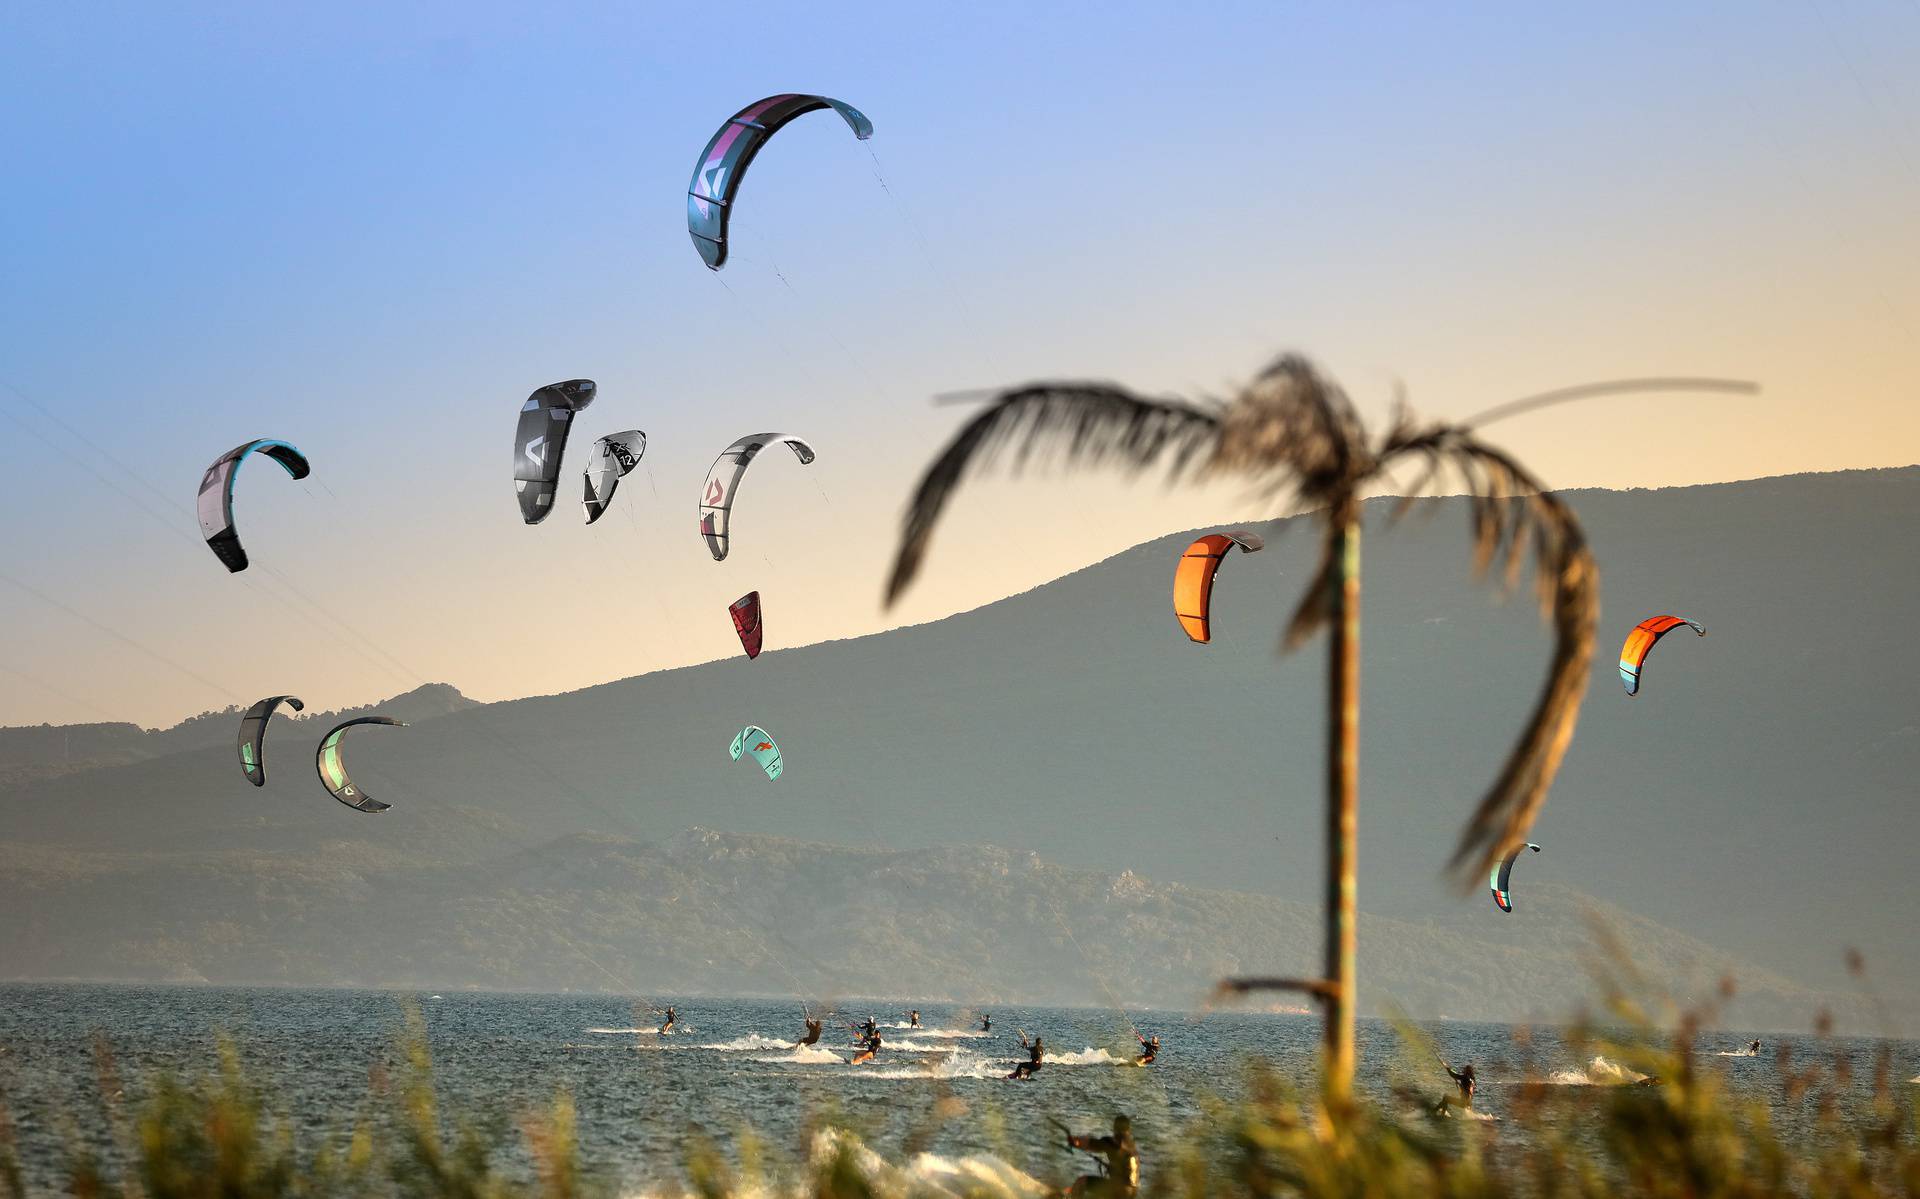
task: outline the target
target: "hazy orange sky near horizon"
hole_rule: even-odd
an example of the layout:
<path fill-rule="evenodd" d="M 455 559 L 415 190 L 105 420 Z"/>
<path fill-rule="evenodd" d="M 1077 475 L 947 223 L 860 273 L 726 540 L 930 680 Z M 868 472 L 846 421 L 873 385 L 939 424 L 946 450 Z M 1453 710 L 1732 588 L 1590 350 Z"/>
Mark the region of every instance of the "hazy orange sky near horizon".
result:
<path fill-rule="evenodd" d="M 1517 395 L 1597 378 L 1688 373 L 1756 379 L 1759 397 L 1634 397 L 1528 414 L 1488 431 L 1557 487 L 1648 487 L 1920 462 L 1920 80 L 1920 9 L 1819 4 L 1555 13 L 1513 9 L 980 10 L 762 12 L 724 56 L 701 56 L 685 16 L 576 8 L 555 19 L 431 6 L 402 16 L 350 5 L 322 14 L 10 13 L 0 19 L 0 86 L 19 121 L 0 144 L 33 185 L 0 197 L 14 265 L 0 298 L 0 458 L 16 492 L 0 564 L 0 724 L 128 719 L 151 725 L 289 690 L 321 709 L 363 703 L 434 680 L 486 699 L 544 693 L 739 654 L 725 605 L 752 588 L 765 596 L 770 650 L 932 619 L 1022 590 L 1169 530 L 1277 514 L 1228 486 L 1177 494 L 1100 475 L 987 482 L 962 493 L 917 590 L 887 613 L 879 593 L 910 484 L 967 413 L 933 394 L 1050 376 L 1112 378 L 1145 390 L 1219 395 L 1285 348 L 1313 355 L 1379 420 L 1400 384 L 1421 413 L 1461 416 Z M 758 95 L 801 86 L 841 95 L 874 118 L 873 156 L 828 115 L 797 121 L 756 162 L 735 221 L 735 260 L 716 278 L 687 244 L 681 199 L 695 154 L 726 115 Z M 507 469 L 517 406 L 539 384 L 579 375 L 601 383 L 570 448 L 557 515 L 533 529 L 519 522 Z M 260 465 L 243 472 L 235 508 L 255 569 L 230 577 L 204 548 L 190 510 L 199 473 L 219 453 L 253 436 L 286 437 L 315 462 L 305 486 Z M 696 489 L 721 446 L 762 428 L 806 434 L 819 461 L 763 460 L 742 486 L 731 559 L 713 564 L 693 527 Z M 590 439 L 637 425 L 650 435 L 646 461 L 591 529 L 574 506 Z"/>

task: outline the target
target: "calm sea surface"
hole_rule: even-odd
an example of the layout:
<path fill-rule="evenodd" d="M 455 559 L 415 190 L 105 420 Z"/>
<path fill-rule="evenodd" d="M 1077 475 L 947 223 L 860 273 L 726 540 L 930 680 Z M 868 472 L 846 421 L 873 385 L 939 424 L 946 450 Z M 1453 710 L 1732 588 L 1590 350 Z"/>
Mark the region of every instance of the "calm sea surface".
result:
<path fill-rule="evenodd" d="M 1242 1095 L 1249 1061 L 1269 1061 L 1304 1085 L 1311 1080 L 1318 1025 L 1307 1016 L 1132 1011 L 1133 1024 L 1164 1039 L 1160 1059 L 1148 1069 L 1126 1068 L 1136 1044 L 1126 1018 L 1108 1009 L 992 1008 L 993 1033 L 980 1034 L 978 1011 L 921 1004 L 922 1030 L 907 1029 L 902 1002 L 842 1004 L 843 1019 L 876 1018 L 886 1043 L 877 1062 L 853 1068 L 845 1026 L 833 1022 L 817 1048 L 793 1049 L 803 1030 L 797 1002 L 677 999 L 682 1025 L 663 1038 L 646 1006 L 608 997 L 73 985 L 0 987 L 0 1089 L 31 1187 L 57 1189 L 76 1144 L 114 1159 L 95 1063 L 96 1035 L 110 1044 L 127 1103 L 138 1103 L 162 1071 L 194 1079 L 215 1072 L 220 1038 L 229 1039 L 273 1110 L 314 1143 L 382 1110 L 369 1085 L 372 1071 L 398 1065 L 410 1007 L 423 1021 L 442 1109 L 509 1122 L 570 1090 L 576 1104 L 583 1160 L 630 1193 L 683 1180 L 684 1149 L 697 1129 L 731 1151 L 742 1127 L 751 1127 L 775 1157 L 804 1161 L 812 1118 L 835 1111 L 881 1154 L 899 1160 L 908 1142 L 946 1158 L 989 1157 L 1045 1180 L 1064 1181 L 1086 1165 L 1061 1149 L 1051 1117 L 1090 1132 L 1121 1110 L 1133 1116 L 1148 1172 L 1176 1134 L 1203 1125 L 1210 1101 Z M 1523 1076 L 1577 1088 L 1614 1084 L 1626 1078 L 1610 1061 L 1572 1052 L 1553 1029 L 1519 1035 L 1509 1026 L 1449 1023 L 1431 1026 L 1441 1054 L 1479 1066 L 1482 1109 L 1496 1115 L 1508 1108 Z M 1770 1104 L 1775 1127 L 1805 1136 L 1814 1114 L 1812 1101 L 1785 1099 L 1774 1052 L 1784 1039 L 1765 1033 L 1761 1058 L 1730 1056 L 1752 1038 L 1731 1032 L 1704 1037 L 1698 1060 L 1724 1073 L 1735 1092 Z M 1447 1085 L 1438 1067 L 1403 1048 L 1390 1026 L 1362 1022 L 1362 1084 L 1385 1101 L 1397 1082 L 1439 1096 Z M 1784 1037 L 1796 1066 L 1846 1059 L 1862 1089 L 1871 1081 L 1879 1041 Z M 1052 1056 L 1031 1083 L 1003 1079 L 1020 1053 L 1015 1028 L 1044 1035 Z M 1920 1044 L 1893 1042 L 1895 1080 L 1920 1077 Z M 943 1096 L 963 1101 L 963 1113 L 936 1123 L 931 1115 Z M 1510 1120 L 1498 1126 L 1501 1138 L 1528 1135 Z"/>

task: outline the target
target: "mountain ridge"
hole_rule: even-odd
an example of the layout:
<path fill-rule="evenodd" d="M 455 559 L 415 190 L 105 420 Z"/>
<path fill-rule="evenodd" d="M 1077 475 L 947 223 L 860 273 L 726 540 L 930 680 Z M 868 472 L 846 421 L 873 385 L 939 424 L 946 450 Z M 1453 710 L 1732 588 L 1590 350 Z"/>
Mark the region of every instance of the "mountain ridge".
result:
<path fill-rule="evenodd" d="M 1234 557 L 1215 592 L 1215 644 L 1189 645 L 1167 609 L 1166 582 L 1188 532 L 1148 541 L 1037 588 L 936 622 L 624 679 L 572 692 L 479 705 L 353 746 L 354 773 L 396 808 L 376 818 L 347 813 L 317 789 L 303 761 L 270 738 L 268 787 L 240 786 L 229 743 L 0 788 L 0 841 L 88 851 L 304 853 L 335 842 L 437 868 L 475 865 L 574 831 L 652 839 L 683 826 L 888 846 L 1011 841 L 1067 868 L 1132 870 L 1142 877 L 1309 903 L 1317 898 L 1322 700 L 1318 653 L 1275 656 L 1275 639 L 1311 564 L 1314 545 L 1294 517 L 1252 525 L 1270 535 L 1264 553 Z M 1920 467 L 1574 496 L 1602 563 L 1604 615 L 1582 722 L 1517 888 L 1561 882 L 1782 977 L 1844 990 L 1843 946 L 1858 945 L 1891 992 L 1920 993 L 1920 959 L 1910 918 L 1920 894 L 1905 848 L 1920 841 L 1920 818 L 1907 798 L 1920 767 L 1910 596 L 1920 592 L 1920 549 L 1885 532 L 1920 523 Z M 1472 804 L 1494 775 L 1544 677 L 1547 636 L 1524 595 L 1502 610 L 1472 575 L 1462 530 L 1427 516 L 1464 514 L 1461 500 L 1437 498 L 1390 527 L 1371 503 L 1362 643 L 1361 910 L 1416 925 L 1436 913 L 1472 920 L 1481 904 L 1436 877 Z M 1607 653 L 1635 619 L 1669 609 L 1703 620 L 1714 635 L 1659 647 L 1639 699 L 1622 694 Z M 726 759 L 725 743 L 748 720 L 773 730 L 789 767 L 778 783 Z M 1517 917 L 1482 932 L 1519 943 L 1535 925 Z"/>

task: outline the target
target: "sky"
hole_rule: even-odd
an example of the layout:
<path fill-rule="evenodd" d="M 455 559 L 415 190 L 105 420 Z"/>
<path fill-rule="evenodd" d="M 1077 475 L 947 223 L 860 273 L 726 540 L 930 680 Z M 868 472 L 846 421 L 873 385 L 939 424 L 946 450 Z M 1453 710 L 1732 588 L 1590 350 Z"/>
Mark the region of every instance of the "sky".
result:
<path fill-rule="evenodd" d="M 0 15 L 0 458 L 18 515 L 0 527 L 0 724 L 130 719 L 149 726 L 287 691 L 328 709 L 443 680 L 482 700 L 553 692 L 738 653 L 726 604 L 760 589 L 770 648 L 852 636 L 976 607 L 1170 530 L 1275 513 L 1227 487 L 1179 493 L 1092 476 L 989 483 L 961 495 L 917 590 L 883 611 L 880 588 L 911 482 L 967 413 L 933 396 L 1042 378 L 1110 378 L 1146 391 L 1221 396 L 1283 349 L 1316 358 L 1378 419 L 1401 389 L 1419 412 L 1459 417 L 1521 394 L 1596 378 L 1691 373 L 1758 380 L 1759 397 L 1645 397 L 1532 413 L 1489 431 L 1556 487 L 1653 487 L 1920 461 L 1920 4 L 1805 2 L 1719 5 L 1123 5 L 649 6 L 9 4 Z M 860 107 L 877 130 L 864 146 L 827 112 L 804 117 L 773 139 L 741 191 L 727 269 L 706 271 L 684 232 L 684 188 L 700 148 L 732 111 L 775 91 L 826 92 Z M 563 475 L 562 510 L 537 528 L 520 522 L 508 468 L 517 408 L 542 383 L 597 379 Z M 242 472 L 235 512 L 255 567 L 230 576 L 203 546 L 191 507 L 200 472 L 225 449 L 262 435 L 300 445 L 315 467 L 303 484 L 261 464 Z M 769 429 L 806 435 L 820 458 L 759 462 L 739 493 L 731 558 L 714 564 L 694 528 L 694 501 L 714 455 L 737 436 Z M 572 505 L 591 438 L 638 426 L 649 450 L 604 520 L 586 528 Z"/>

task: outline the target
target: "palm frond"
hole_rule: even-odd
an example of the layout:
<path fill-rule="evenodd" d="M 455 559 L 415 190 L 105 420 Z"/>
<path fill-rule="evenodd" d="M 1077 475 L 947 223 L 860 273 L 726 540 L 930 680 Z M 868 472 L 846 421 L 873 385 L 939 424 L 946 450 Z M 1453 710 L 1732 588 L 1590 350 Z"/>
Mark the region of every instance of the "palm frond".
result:
<path fill-rule="evenodd" d="M 1280 356 L 1235 397 L 1223 417 L 1222 435 L 1208 471 L 1249 476 L 1257 487 L 1276 497 L 1288 492 L 1288 504 L 1321 510 L 1322 533 L 1319 560 L 1283 635 L 1282 650 L 1292 651 L 1324 626 L 1332 610 L 1330 589 L 1335 569 L 1333 555 L 1339 532 L 1357 515 L 1358 485 L 1376 469 L 1358 414 L 1346 393 L 1300 355 Z"/>
<path fill-rule="evenodd" d="M 1513 750 L 1466 826 L 1448 865 L 1468 887 L 1509 851 L 1523 844 L 1552 784 L 1574 732 L 1588 682 L 1598 607 L 1598 571 L 1583 529 L 1571 508 L 1510 456 L 1478 440 L 1465 427 L 1443 424 L 1417 428 L 1404 416 L 1395 420 L 1378 454 L 1383 465 L 1402 457 L 1421 458 L 1429 476 L 1456 475 L 1468 491 L 1476 570 L 1484 574 L 1498 566 L 1510 588 L 1528 566 L 1533 570 L 1538 598 L 1554 633 L 1554 646 L 1545 685 Z"/>
<path fill-rule="evenodd" d="M 1320 528 L 1320 552 L 1310 580 L 1304 589 L 1283 633 L 1281 647 L 1283 653 L 1290 652 L 1302 645 L 1331 619 L 1333 612 L 1333 589 L 1335 585 L 1336 565 L 1335 555 L 1340 526 L 1326 521 Z"/>
<path fill-rule="evenodd" d="M 1708 377 L 1656 377 L 1609 380 L 1561 388 L 1508 401 L 1482 411 L 1458 423 L 1463 430 L 1476 431 L 1491 423 L 1541 408 L 1586 399 L 1640 393 L 1678 392 L 1753 395 L 1760 391 L 1759 385 L 1750 381 Z"/>
<path fill-rule="evenodd" d="M 1209 997 L 1209 1003 L 1216 1003 L 1228 998 L 1266 991 L 1283 991 L 1301 993 L 1320 999 L 1330 998 L 1338 992 L 1338 985 L 1330 980 L 1299 977 L 1231 977 L 1217 981 Z"/>
<path fill-rule="evenodd" d="M 1219 410 L 1170 399 L 1143 398 L 1110 383 L 1056 382 L 1030 385 L 1004 393 L 956 434 L 919 481 L 903 522 L 902 536 L 886 589 L 886 604 L 893 604 L 919 574 L 938 519 L 966 476 L 990 466 L 1010 447 L 1015 451 L 1014 470 L 1020 470 L 1038 456 L 1055 455 L 1070 466 L 1094 466 L 1116 463 L 1135 474 L 1162 465 L 1173 479 L 1197 468 L 1222 433 Z"/>
<path fill-rule="evenodd" d="M 1245 475 L 1275 491 L 1292 490 L 1299 502 L 1312 507 L 1329 507 L 1350 496 L 1359 480 L 1372 472 L 1373 464 L 1361 420 L 1346 393 L 1299 355 L 1286 355 L 1276 360 L 1235 396 L 1223 416 L 1221 436 L 1209 471 Z"/>

